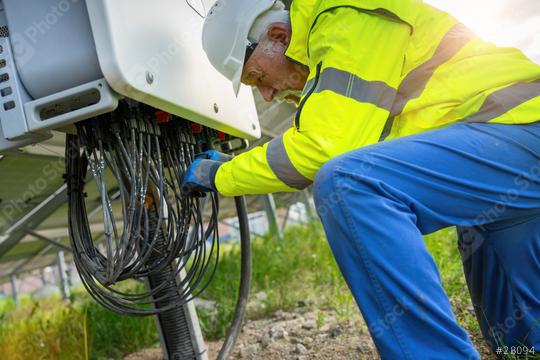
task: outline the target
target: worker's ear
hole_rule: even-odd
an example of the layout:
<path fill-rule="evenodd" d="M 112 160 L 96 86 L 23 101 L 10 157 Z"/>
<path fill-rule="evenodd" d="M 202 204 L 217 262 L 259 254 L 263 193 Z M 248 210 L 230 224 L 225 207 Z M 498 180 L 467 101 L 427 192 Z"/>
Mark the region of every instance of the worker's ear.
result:
<path fill-rule="evenodd" d="M 272 41 L 279 42 L 288 47 L 290 41 L 291 31 L 289 27 L 284 24 L 280 23 L 272 23 L 268 28 L 267 37 Z"/>

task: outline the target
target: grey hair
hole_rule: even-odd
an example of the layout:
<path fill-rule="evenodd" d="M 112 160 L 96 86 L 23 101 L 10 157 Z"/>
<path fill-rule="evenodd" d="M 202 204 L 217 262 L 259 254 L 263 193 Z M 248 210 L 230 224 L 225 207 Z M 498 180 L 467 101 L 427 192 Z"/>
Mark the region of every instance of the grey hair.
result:
<path fill-rule="evenodd" d="M 268 28 L 274 23 L 284 23 L 290 25 L 290 20 L 289 11 L 285 10 L 285 6 L 282 1 L 277 0 L 271 8 L 263 13 L 264 14 L 259 15 L 252 25 L 250 31 L 248 35 L 248 40 L 253 43 L 254 42 L 259 42 L 264 35 L 266 35 Z"/>

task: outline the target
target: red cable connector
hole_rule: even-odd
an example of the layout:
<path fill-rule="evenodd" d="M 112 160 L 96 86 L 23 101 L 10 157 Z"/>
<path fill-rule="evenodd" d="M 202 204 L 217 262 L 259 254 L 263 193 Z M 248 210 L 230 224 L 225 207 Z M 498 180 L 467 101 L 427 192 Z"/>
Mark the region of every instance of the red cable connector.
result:
<path fill-rule="evenodd" d="M 155 118 L 157 123 L 160 124 L 168 123 L 170 121 L 171 117 L 169 113 L 168 112 L 160 111 L 156 111 L 155 114 Z"/>
<path fill-rule="evenodd" d="M 191 129 L 193 134 L 198 134 L 202 133 L 203 129 L 203 126 L 197 123 L 191 123 Z"/>

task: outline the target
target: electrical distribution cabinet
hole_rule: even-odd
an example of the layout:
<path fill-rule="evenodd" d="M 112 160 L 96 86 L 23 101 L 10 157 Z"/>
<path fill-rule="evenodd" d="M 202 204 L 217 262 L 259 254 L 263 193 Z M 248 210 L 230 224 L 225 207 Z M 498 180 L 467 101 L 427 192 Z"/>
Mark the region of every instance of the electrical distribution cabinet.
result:
<path fill-rule="evenodd" d="M 115 110 L 121 97 L 130 98 L 194 122 L 243 138 L 252 139 L 260 137 L 261 132 L 251 91 L 246 86 L 235 96 L 230 82 L 212 67 L 203 51 L 201 39 L 204 6 L 191 0 L 86 0 L 4 0 L 0 10 L 0 153 L 50 138 L 50 130 L 69 130 L 70 124 Z"/>

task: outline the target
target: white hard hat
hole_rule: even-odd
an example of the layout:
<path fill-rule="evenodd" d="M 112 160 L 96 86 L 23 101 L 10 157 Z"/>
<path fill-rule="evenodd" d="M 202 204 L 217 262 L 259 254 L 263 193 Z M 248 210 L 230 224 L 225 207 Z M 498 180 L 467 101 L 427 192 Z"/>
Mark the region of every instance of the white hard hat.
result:
<path fill-rule="evenodd" d="M 240 87 L 240 80 L 247 48 L 251 46 L 253 42 L 257 42 L 259 38 L 253 39 L 249 39 L 250 29 L 257 18 L 272 7 L 277 0 L 217 0 L 209 11 L 206 17 L 203 28 L 202 37 L 203 48 L 212 65 L 227 78 L 232 81 L 234 91 L 237 95 Z"/>

